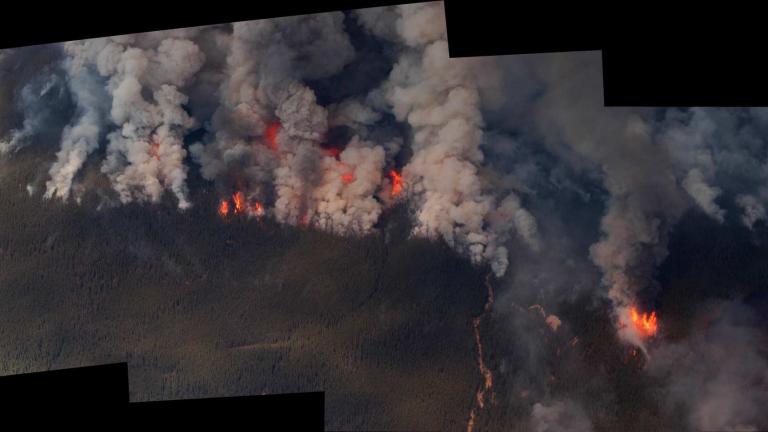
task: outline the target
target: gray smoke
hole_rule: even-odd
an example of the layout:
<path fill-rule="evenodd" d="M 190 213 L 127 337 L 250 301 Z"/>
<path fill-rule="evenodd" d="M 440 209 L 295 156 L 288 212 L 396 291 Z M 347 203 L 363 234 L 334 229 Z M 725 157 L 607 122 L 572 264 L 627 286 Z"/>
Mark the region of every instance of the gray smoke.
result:
<path fill-rule="evenodd" d="M 442 2 L 362 10 L 348 16 L 338 12 L 68 42 L 63 45 L 66 83 L 76 107 L 73 120 L 62 130 L 60 148 L 49 171 L 44 197 L 79 200 L 87 187 L 77 183 L 86 162 L 95 154 L 104 155 L 100 166 L 119 202 L 160 202 L 167 191 L 174 195 L 180 210 L 190 207 L 186 159 L 189 151 L 203 178 L 214 182 L 223 199 L 242 192 L 249 208 L 263 208 L 280 223 L 313 226 L 346 236 L 369 233 L 385 209 L 404 199 L 415 212 L 413 235 L 442 239 L 477 264 L 488 263 L 499 277 L 507 271 L 509 248 L 518 239 L 536 251 L 540 247 L 537 224 L 519 191 L 507 186 L 497 191 L 491 181 L 496 174 L 485 163 L 483 108 L 497 104 L 498 69 L 494 59 L 449 59 Z M 372 90 L 322 104 L 311 83 L 343 76 L 357 55 L 345 26 L 354 18 L 374 37 L 387 43 L 394 63 L 387 79 Z M 2 146 L 4 153 L 19 146 L 46 121 L 27 108 L 25 122 Z M 201 126 L 207 132 L 187 150 L 183 139 Z M 411 127 L 405 136 L 396 132 L 395 122 Z M 331 132 L 345 141 L 328 143 Z M 402 185 L 392 180 L 402 173 Z"/>
<path fill-rule="evenodd" d="M 589 432 L 593 430 L 591 422 L 579 405 L 571 401 L 555 401 L 547 405 L 540 403 L 534 404 L 531 417 L 531 430 L 537 432 Z"/>
<path fill-rule="evenodd" d="M 669 379 L 666 395 L 670 409 L 681 406 L 686 410 L 688 423 L 693 430 L 729 430 L 750 431 L 765 430 L 768 426 L 764 410 L 768 403 L 768 360 L 764 347 L 764 335 L 755 324 L 758 318 L 752 310 L 742 304 L 718 302 L 703 308 L 695 323 L 703 328 L 684 340 L 666 344 L 653 351 L 653 358 L 649 366 L 649 373 Z"/>
<path fill-rule="evenodd" d="M 189 30 L 169 31 L 65 43 L 70 87 L 75 96 L 80 114 L 78 120 L 64 131 L 56 163 L 52 166 L 45 196 L 49 198 L 55 196 L 65 199 L 69 197 L 73 180 L 89 155 L 97 149 L 104 134 L 108 142 L 102 170 L 109 178 L 122 203 L 142 201 L 158 202 L 167 188 L 175 194 L 181 210 L 191 205 L 187 197 L 186 175 L 187 169 L 183 162 L 186 152 L 182 145 L 183 136 L 197 124 L 182 107 L 189 100 L 180 90 L 191 80 L 204 63 L 205 56 L 195 43 L 183 38 L 195 34 Z"/>
<path fill-rule="evenodd" d="M 59 150 L 56 155 L 56 160 L 49 170 L 50 178 L 46 183 L 45 198 L 55 197 L 65 199 L 69 198 L 74 177 L 83 165 L 88 155 L 99 147 L 99 142 L 104 133 L 103 128 L 108 107 L 108 96 L 96 72 L 93 68 L 86 65 L 82 57 L 85 45 L 65 44 L 65 50 L 69 56 L 64 65 L 67 72 L 69 88 L 77 107 L 76 119 L 64 129 Z"/>
<path fill-rule="evenodd" d="M 551 56 L 544 61 L 532 62 L 531 69 L 544 90 L 534 103 L 531 115 L 536 127 L 534 132 L 540 136 L 548 150 L 578 170 L 590 172 L 599 178 L 608 194 L 606 211 L 601 222 L 601 237 L 590 249 L 591 259 L 602 271 L 608 297 L 614 303 L 622 337 L 635 344 L 642 345 L 632 326 L 626 326 L 628 307 L 635 304 L 638 292 L 652 285 L 655 269 L 667 256 L 666 241 L 669 230 L 690 205 L 680 185 L 674 160 L 669 151 L 656 139 L 648 111 L 619 108 L 607 108 L 603 105 L 600 63 L 597 53 L 574 53 Z M 690 189 L 698 193 L 701 185 L 694 182 L 699 178 L 694 175 L 689 182 Z"/>
<path fill-rule="evenodd" d="M 18 102 L 18 108 L 23 114 L 23 121 L 20 128 L 12 129 L 6 139 L 0 140 L 0 154 L 7 154 L 17 151 L 31 143 L 35 136 L 48 129 L 57 122 L 57 117 L 61 115 L 61 107 L 64 103 L 66 87 L 60 75 L 52 72 L 52 74 L 34 79 L 22 87 Z"/>
<path fill-rule="evenodd" d="M 390 11 L 363 10 L 357 13 L 370 31 L 383 37 L 392 37 L 404 47 L 386 83 L 371 96 L 377 106 L 388 106 L 398 120 L 407 122 L 413 130 L 413 157 L 402 170 L 410 198 L 417 207 L 414 235 L 429 237 L 440 237 L 453 247 L 465 253 L 476 263 L 489 262 L 497 276 L 505 274 L 508 264 L 506 241 L 513 228 L 532 248 L 538 248 L 536 221 L 522 206 L 518 197 L 512 192 L 501 200 L 489 191 L 478 171 L 483 162 L 483 122 L 481 110 L 481 87 L 494 85 L 498 77 L 493 58 L 449 59 L 444 13 L 441 2 L 400 6 Z"/>
<path fill-rule="evenodd" d="M 519 298 L 542 304 L 552 313 L 533 324 L 514 322 L 508 326 L 526 335 L 507 344 L 515 349 L 513 361 L 499 360 L 502 374 L 516 361 L 524 365 L 505 384 L 533 395 L 529 429 L 539 431 L 587 431 L 593 428 L 582 406 L 595 416 L 594 405 L 548 390 L 548 376 L 554 370 L 539 334 L 558 339 L 572 327 L 558 306 L 581 294 L 610 301 L 619 338 L 649 353 L 647 374 L 665 378 L 665 401 L 684 410 L 692 429 L 767 428 L 759 409 L 766 404 L 766 363 L 758 325 L 744 325 L 736 318 L 750 313 L 729 305 L 720 321 L 673 343 L 650 343 L 628 324 L 628 308 L 642 304 L 658 288 L 657 271 L 668 255 L 668 240 L 688 212 L 702 212 L 719 228 L 735 222 L 746 236 L 768 222 L 768 109 L 686 109 L 606 108 L 603 103 L 600 56 L 595 52 L 485 58 L 449 58 L 443 3 L 428 3 L 274 19 L 70 42 L 50 48 L 62 55 L 33 77 L 8 84 L 15 105 L 2 107 L 3 128 L 11 107 L 24 117 L 3 131 L 0 149 L 3 158 L 12 158 L 55 133 L 56 155 L 46 170 L 45 199 L 80 200 L 91 185 L 85 177 L 100 176 L 109 187 L 97 190 L 107 203 L 159 202 L 169 195 L 181 210 L 192 206 L 187 173 L 196 169 L 223 200 L 241 191 L 249 214 L 268 215 L 283 224 L 312 227 L 340 235 L 371 234 L 386 211 L 401 202 L 411 209 L 414 236 L 442 240 L 476 264 L 488 265 L 501 280 L 495 311 L 518 307 Z M 371 39 L 391 69 L 360 91 L 346 88 Z M 24 50 L 0 51 L 3 78 L 15 72 Z M 363 41 L 351 40 L 349 23 L 362 27 Z M 394 178 L 402 173 L 402 192 L 396 193 Z M 558 348 L 579 346 L 559 342 Z"/>

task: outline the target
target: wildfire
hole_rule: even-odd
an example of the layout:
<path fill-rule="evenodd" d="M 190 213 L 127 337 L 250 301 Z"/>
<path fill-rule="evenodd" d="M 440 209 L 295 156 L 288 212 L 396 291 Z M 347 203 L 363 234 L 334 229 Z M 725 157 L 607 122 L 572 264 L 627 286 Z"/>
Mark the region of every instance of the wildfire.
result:
<path fill-rule="evenodd" d="M 262 203 L 258 201 L 249 204 L 243 192 L 239 191 L 233 193 L 230 199 L 222 199 L 219 204 L 218 209 L 218 214 L 223 218 L 232 215 L 244 214 L 252 216 L 262 217 L 265 213 L 265 209 Z"/>
<path fill-rule="evenodd" d="M 267 127 L 264 135 L 268 148 L 274 151 L 278 151 L 278 145 L 276 139 L 277 139 L 277 135 L 281 127 L 281 123 L 278 121 L 269 124 Z"/>
<path fill-rule="evenodd" d="M 218 212 L 221 217 L 226 217 L 229 213 L 229 202 L 226 200 L 221 200 L 221 201 L 218 208 Z"/>
<path fill-rule="evenodd" d="M 394 197 L 398 196 L 402 192 L 403 184 L 402 175 L 397 172 L 397 171 L 393 169 L 389 172 L 389 176 L 391 180 L 392 184 L 391 195 Z"/>
<path fill-rule="evenodd" d="M 243 213 L 245 209 L 245 199 L 243 194 L 241 191 L 237 191 L 237 192 L 233 194 L 232 198 L 234 205 L 234 213 L 237 214 Z"/>
<path fill-rule="evenodd" d="M 495 401 L 495 395 L 493 391 L 493 374 L 484 361 L 483 347 L 480 336 L 480 331 L 479 327 L 483 317 L 491 311 L 494 301 L 494 296 L 489 274 L 486 278 L 486 286 L 488 290 L 486 302 L 484 306 L 483 313 L 473 319 L 473 325 L 474 337 L 477 350 L 477 358 L 478 368 L 483 378 L 483 383 L 478 389 L 475 395 L 475 403 L 470 412 L 467 424 L 467 432 L 474 432 L 475 424 L 477 419 L 478 411 L 485 408 L 486 393 L 490 393 L 491 401 Z"/>
<path fill-rule="evenodd" d="M 344 184 L 349 184 L 353 182 L 354 180 L 355 179 L 353 174 L 351 173 L 345 173 L 341 177 Z"/>
<path fill-rule="evenodd" d="M 259 217 L 263 216 L 265 212 L 263 206 L 260 202 L 256 201 L 253 207 L 253 214 L 254 214 Z"/>
<path fill-rule="evenodd" d="M 650 337 L 655 335 L 658 329 L 657 318 L 655 311 L 640 314 L 635 306 L 630 308 L 630 318 L 634 327 L 639 334 L 644 337 Z"/>

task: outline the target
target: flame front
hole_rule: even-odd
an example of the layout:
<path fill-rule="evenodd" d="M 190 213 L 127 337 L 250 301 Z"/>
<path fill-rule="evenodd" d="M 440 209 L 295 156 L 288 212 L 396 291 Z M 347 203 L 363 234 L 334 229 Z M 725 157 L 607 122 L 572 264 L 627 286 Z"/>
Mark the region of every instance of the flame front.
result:
<path fill-rule="evenodd" d="M 242 191 L 237 191 L 231 195 L 231 199 L 222 199 L 220 202 L 217 210 L 219 215 L 224 218 L 230 215 L 242 215 L 255 216 L 260 218 L 265 215 L 266 211 L 263 204 L 258 201 L 252 201 L 247 199 Z"/>
<path fill-rule="evenodd" d="M 466 431 L 471 432 L 475 431 L 475 425 L 479 411 L 484 409 L 486 405 L 486 394 L 490 394 L 491 401 L 495 403 L 495 394 L 493 390 L 493 375 L 490 369 L 485 362 L 482 342 L 480 336 L 480 325 L 483 318 L 490 313 L 494 302 L 494 295 L 489 274 L 486 278 L 485 283 L 487 290 L 487 299 L 482 313 L 473 319 L 473 328 L 475 343 L 477 351 L 477 359 L 478 369 L 483 378 L 482 384 L 476 391 L 474 403 L 470 411 Z"/>
<path fill-rule="evenodd" d="M 395 169 L 390 171 L 389 176 L 391 179 L 392 184 L 391 195 L 396 198 L 402 192 L 403 184 L 402 175 L 397 172 Z"/>
<path fill-rule="evenodd" d="M 629 311 L 632 324 L 638 333 L 645 338 L 654 336 L 658 329 L 657 317 L 655 311 L 640 314 L 635 306 L 632 306 Z"/>

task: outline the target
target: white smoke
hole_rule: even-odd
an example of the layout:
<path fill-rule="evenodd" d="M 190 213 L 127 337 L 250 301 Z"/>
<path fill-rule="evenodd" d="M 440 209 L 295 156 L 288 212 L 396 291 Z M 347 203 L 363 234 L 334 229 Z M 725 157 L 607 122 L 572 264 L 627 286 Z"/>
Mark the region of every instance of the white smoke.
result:
<path fill-rule="evenodd" d="M 336 170 L 334 161 L 325 160 L 319 147 L 328 129 L 327 109 L 317 104 L 315 94 L 302 80 L 323 78 L 335 74 L 354 57 L 354 50 L 343 27 L 343 13 L 329 13 L 316 15 L 237 23 L 233 27 L 226 64 L 226 79 L 220 87 L 220 105 L 214 116 L 212 124 L 215 134 L 212 142 L 196 144 L 190 149 L 201 167 L 204 177 L 211 179 L 234 176 L 239 188 L 246 184 L 248 194 L 262 200 L 274 194 L 274 215 L 278 221 L 295 225 L 309 222 L 318 210 L 315 189 L 323 179 Z M 267 136 L 271 127 L 276 136 L 273 144 Z"/>
<path fill-rule="evenodd" d="M 322 160 L 326 165 L 321 185 L 313 191 L 314 199 L 317 203 L 316 212 L 317 225 L 326 230 L 343 234 L 351 232 L 364 233 L 369 232 L 378 219 L 382 211 L 381 202 L 374 197 L 382 184 L 382 174 L 385 164 L 384 148 L 353 139 L 340 155 L 340 164 L 333 158 L 327 157 Z"/>
<path fill-rule="evenodd" d="M 405 46 L 387 81 L 373 98 L 383 97 L 398 120 L 408 122 L 413 130 L 413 157 L 403 169 L 403 176 L 411 198 L 417 207 L 415 235 L 442 238 L 451 246 L 468 255 L 474 263 L 489 262 L 497 276 L 503 275 L 508 265 L 507 250 L 502 244 L 509 228 L 521 229 L 522 237 L 536 247 L 536 226 L 532 216 L 520 206 L 516 197 L 507 198 L 505 206 L 512 211 L 513 223 L 489 224 L 495 213 L 506 211 L 497 207 L 497 199 L 486 190 L 478 171 L 483 162 L 483 154 L 480 148 L 483 140 L 483 122 L 480 110 L 480 85 L 495 80 L 495 67 L 493 59 L 449 59 L 443 5 L 439 3 L 400 5 L 394 13 L 361 11 L 362 22 L 374 33 L 396 38 Z M 396 21 L 386 26 L 373 17 L 372 13 L 379 17 L 388 16 Z"/>
<path fill-rule="evenodd" d="M 100 41 L 66 43 L 64 47 L 68 57 L 65 61 L 65 69 L 67 73 L 69 87 L 77 106 L 77 118 L 64 129 L 59 150 L 56 156 L 56 160 L 49 170 L 50 179 L 46 183 L 45 198 L 57 197 L 66 200 L 70 195 L 74 178 L 89 155 L 98 148 L 103 131 L 108 103 L 108 97 L 102 84 L 92 67 L 86 66 L 85 61 L 86 50 L 92 45 L 97 44 L 101 45 Z"/>
<path fill-rule="evenodd" d="M 107 134 L 108 144 L 102 170 L 110 179 L 122 202 L 141 201 L 159 202 L 165 189 L 175 193 L 180 210 L 191 206 L 187 196 L 185 156 L 186 152 L 182 144 L 183 137 L 196 123 L 182 107 L 189 99 L 178 90 L 187 85 L 204 63 L 205 56 L 195 43 L 186 39 L 177 39 L 176 35 L 189 35 L 189 31 L 180 30 L 175 32 L 160 32 L 73 42 L 65 44 L 70 85 L 82 113 L 76 124 L 65 129 L 56 163 L 52 166 L 45 196 L 49 198 L 55 196 L 66 199 L 70 195 L 73 180 L 89 155 L 98 148 L 101 137 L 105 132 L 106 104 L 110 104 L 109 115 L 110 125 L 116 129 Z M 106 92 L 97 88 L 106 79 Z M 145 100 L 145 92 L 151 93 L 152 100 Z M 93 76 L 96 70 L 103 80 Z"/>
<path fill-rule="evenodd" d="M 574 402 L 570 401 L 554 401 L 548 405 L 540 403 L 534 404 L 531 416 L 531 430 L 535 432 L 589 432 L 593 430 L 591 422 L 584 412 L 582 408 Z"/>
<path fill-rule="evenodd" d="M 339 75 L 357 56 L 345 27 L 345 15 L 339 12 L 236 23 L 226 26 L 184 29 L 69 42 L 64 44 L 66 79 L 78 110 L 74 121 L 65 128 L 44 196 L 66 199 L 87 189 L 76 181 L 88 158 L 104 144 L 101 168 L 121 202 L 160 202 L 166 192 L 174 194 L 180 210 L 192 206 L 188 195 L 185 138 L 195 128 L 204 127 L 207 134 L 188 148 L 204 179 L 212 180 L 225 198 L 237 191 L 265 206 L 278 222 L 294 225 L 310 225 L 340 234 L 365 234 L 373 229 L 384 209 L 404 197 L 415 211 L 414 235 L 442 239 L 476 263 L 488 263 L 499 277 L 509 266 L 508 248 L 514 235 L 535 250 L 540 248 L 536 220 L 512 188 L 495 194 L 484 173 L 482 101 L 499 79 L 495 59 L 449 59 L 442 2 L 362 10 L 353 15 L 374 36 L 387 39 L 394 46 L 396 61 L 388 78 L 368 95 L 354 95 L 323 107 L 311 83 Z M 408 139 L 374 132 L 382 122 L 392 122 L 389 111 L 413 133 Z M 344 143 L 327 143 L 330 128 L 351 130 Z M 403 175 L 403 194 L 395 196 L 392 170 Z M 400 155 L 407 142 L 413 156 Z"/>

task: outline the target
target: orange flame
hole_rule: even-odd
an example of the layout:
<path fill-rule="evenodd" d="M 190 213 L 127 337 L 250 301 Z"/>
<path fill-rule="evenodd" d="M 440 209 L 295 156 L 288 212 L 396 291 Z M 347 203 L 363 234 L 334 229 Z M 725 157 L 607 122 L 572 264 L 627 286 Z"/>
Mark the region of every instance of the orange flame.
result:
<path fill-rule="evenodd" d="M 493 375 L 490 369 L 485 363 L 484 356 L 483 347 L 480 336 L 480 325 L 483 318 L 491 311 L 494 301 L 494 295 L 489 274 L 486 278 L 485 282 L 487 290 L 487 299 L 482 313 L 473 319 L 473 328 L 475 343 L 477 350 L 477 359 L 478 369 L 483 378 L 483 383 L 477 390 L 475 396 L 475 403 L 470 410 L 469 417 L 467 424 L 467 432 L 474 432 L 479 411 L 485 409 L 486 399 L 486 394 L 490 394 L 491 402 L 495 402 L 495 394 L 493 388 Z"/>
<path fill-rule="evenodd" d="M 244 194 L 240 191 L 238 191 L 233 194 L 232 198 L 234 205 L 234 213 L 237 214 L 243 213 L 245 209 L 245 201 Z"/>
<path fill-rule="evenodd" d="M 278 149 L 278 145 L 276 139 L 277 139 L 277 135 L 281 127 L 281 123 L 278 121 L 269 124 L 266 129 L 264 136 L 268 147 L 270 150 L 277 151 Z"/>
<path fill-rule="evenodd" d="M 642 337 L 650 337 L 655 335 L 658 329 L 657 317 L 655 311 L 640 314 L 634 305 L 630 310 L 630 316 L 633 326 Z"/>
<path fill-rule="evenodd" d="M 389 177 L 391 178 L 392 184 L 391 195 L 394 197 L 398 196 L 402 192 L 403 184 L 402 175 L 397 172 L 397 171 L 393 169 L 389 173 Z"/>
<path fill-rule="evenodd" d="M 347 173 L 342 175 L 342 180 L 344 184 L 349 184 L 353 182 L 355 178 L 354 177 L 353 173 Z"/>
<path fill-rule="evenodd" d="M 221 217 L 226 217 L 229 213 L 229 202 L 226 200 L 221 200 L 221 201 L 218 208 L 218 212 Z"/>
<path fill-rule="evenodd" d="M 265 215 L 266 211 L 263 204 L 258 201 L 250 202 L 242 191 L 237 191 L 231 195 L 231 199 L 222 199 L 219 204 L 218 209 L 218 214 L 223 218 L 231 214 L 234 215 L 243 214 L 251 216 L 261 217 Z"/>
<path fill-rule="evenodd" d="M 257 216 L 263 216 L 264 214 L 264 210 L 263 206 L 260 202 L 256 201 L 253 207 L 253 213 Z"/>

